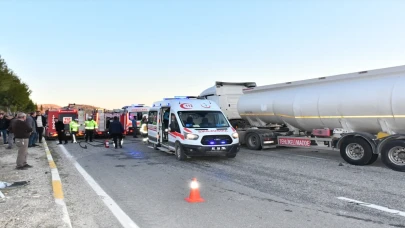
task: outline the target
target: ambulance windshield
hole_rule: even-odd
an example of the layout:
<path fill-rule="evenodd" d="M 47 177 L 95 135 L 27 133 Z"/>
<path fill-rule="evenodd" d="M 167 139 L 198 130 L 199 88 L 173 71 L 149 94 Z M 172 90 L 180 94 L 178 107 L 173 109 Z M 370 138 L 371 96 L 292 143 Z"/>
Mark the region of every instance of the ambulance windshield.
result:
<path fill-rule="evenodd" d="M 177 113 L 179 114 L 180 121 L 184 128 L 185 127 L 190 128 L 210 128 L 229 127 L 228 120 L 227 122 L 226 118 L 221 111 L 181 111 Z"/>

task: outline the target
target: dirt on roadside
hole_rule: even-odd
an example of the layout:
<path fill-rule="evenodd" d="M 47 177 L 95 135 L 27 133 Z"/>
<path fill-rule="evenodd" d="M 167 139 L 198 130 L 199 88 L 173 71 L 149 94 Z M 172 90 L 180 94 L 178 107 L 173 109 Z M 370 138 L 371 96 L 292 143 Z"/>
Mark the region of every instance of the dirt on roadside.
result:
<path fill-rule="evenodd" d="M 0 228 L 11 228 L 19 227 L 23 228 L 36 227 L 68 227 L 63 223 L 62 216 L 62 211 L 59 205 L 56 204 L 53 195 L 51 174 L 46 155 L 41 143 L 39 147 L 29 148 L 27 162 L 34 167 L 26 170 L 15 170 L 16 165 L 17 151 L 16 147 L 12 149 L 6 149 L 6 146 L 0 140 L 0 181 L 11 183 L 18 181 L 29 181 L 28 185 L 18 187 L 1 189 L 0 190 L 5 196 L 5 200 L 0 198 Z"/>

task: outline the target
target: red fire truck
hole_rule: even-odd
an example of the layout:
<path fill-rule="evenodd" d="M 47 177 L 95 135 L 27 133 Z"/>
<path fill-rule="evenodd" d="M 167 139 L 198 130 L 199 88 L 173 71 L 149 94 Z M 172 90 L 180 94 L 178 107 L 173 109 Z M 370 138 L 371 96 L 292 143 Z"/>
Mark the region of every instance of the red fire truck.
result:
<path fill-rule="evenodd" d="M 93 119 L 97 122 L 98 128 L 95 133 L 95 137 L 104 137 L 108 136 L 109 124 L 113 119 L 115 116 L 119 118 L 120 122 L 125 126 L 123 120 L 124 119 L 122 116 L 124 112 L 124 110 L 120 109 L 109 110 L 99 109 L 95 109 L 93 113 Z"/>
<path fill-rule="evenodd" d="M 69 122 L 77 118 L 79 119 L 79 124 L 84 124 L 84 117 L 85 115 L 83 110 L 78 110 L 71 108 L 71 106 L 76 104 L 70 104 L 66 107 L 60 108 L 61 109 L 47 110 L 45 112 L 46 117 L 47 115 L 47 126 L 45 130 L 45 138 L 48 139 L 52 139 L 57 138 L 58 135 L 56 131 L 55 124 L 55 118 L 57 118 L 63 122 L 65 126 L 65 131 L 67 136 L 70 136 L 69 127 Z M 79 131 L 77 135 L 77 138 L 83 138 L 84 136 L 84 126 L 80 126 Z"/>

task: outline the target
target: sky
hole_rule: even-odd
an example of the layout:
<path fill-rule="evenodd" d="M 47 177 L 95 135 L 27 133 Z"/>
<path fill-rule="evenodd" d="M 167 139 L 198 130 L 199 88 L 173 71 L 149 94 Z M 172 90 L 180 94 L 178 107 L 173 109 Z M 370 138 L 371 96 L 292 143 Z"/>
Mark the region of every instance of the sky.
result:
<path fill-rule="evenodd" d="M 230 81 L 234 82 L 255 81 L 259 86 L 278 83 L 395 66 L 405 65 L 405 0 L 247 0 L 125 0 L 60 0 L 56 1 L 46 0 L 0 0 L 1 27 L 0 32 L 0 54 L 10 67 L 33 91 L 31 97 L 36 103 L 65 105 L 69 103 L 88 104 L 106 108 L 120 108 L 125 105 L 138 104 L 150 104 L 165 97 L 197 95 L 217 81 Z"/>

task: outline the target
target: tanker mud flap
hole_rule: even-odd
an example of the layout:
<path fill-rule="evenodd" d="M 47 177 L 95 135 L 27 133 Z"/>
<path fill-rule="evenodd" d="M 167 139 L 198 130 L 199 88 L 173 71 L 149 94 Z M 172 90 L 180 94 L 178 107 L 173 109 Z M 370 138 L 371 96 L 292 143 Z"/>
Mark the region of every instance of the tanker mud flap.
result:
<path fill-rule="evenodd" d="M 337 148 L 339 148 L 341 157 L 348 163 L 354 165 L 360 165 L 360 166 L 372 164 L 376 161 L 378 157 L 378 153 L 376 148 L 376 144 L 374 141 L 374 136 L 368 133 L 358 132 L 346 134 L 337 142 Z"/>

